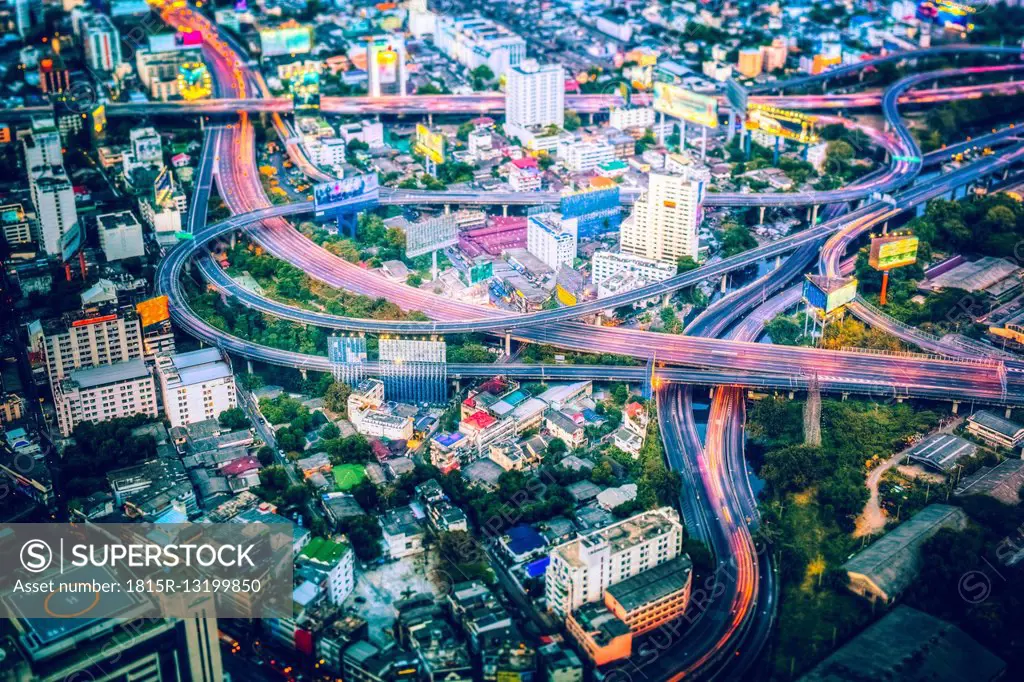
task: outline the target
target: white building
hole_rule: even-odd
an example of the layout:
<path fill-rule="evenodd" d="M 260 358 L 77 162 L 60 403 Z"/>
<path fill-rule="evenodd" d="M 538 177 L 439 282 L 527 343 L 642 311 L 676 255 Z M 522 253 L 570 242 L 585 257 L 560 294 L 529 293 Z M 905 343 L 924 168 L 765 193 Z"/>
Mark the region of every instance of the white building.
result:
<path fill-rule="evenodd" d="M 345 163 L 347 148 L 345 140 L 340 138 L 323 138 L 309 146 L 314 163 L 323 167 L 341 167 Z"/>
<path fill-rule="evenodd" d="M 382 381 L 373 378 L 362 381 L 350 394 L 347 401 L 347 412 L 349 421 L 354 424 L 360 420 L 364 412 L 379 409 L 384 401 L 384 385 Z"/>
<path fill-rule="evenodd" d="M 565 78 L 563 67 L 559 64 L 540 65 L 534 59 L 528 59 L 509 69 L 506 85 L 506 129 L 510 126 L 514 129 L 554 125 L 562 128 L 564 121 L 564 100 Z"/>
<path fill-rule="evenodd" d="M 52 118 L 37 118 L 32 120 L 30 132 L 22 137 L 22 145 L 25 167 L 31 172 L 34 168 L 63 166 L 62 143 L 57 126 Z"/>
<path fill-rule="evenodd" d="M 557 149 L 557 157 L 567 169 L 574 172 L 587 172 L 597 169 L 600 165 L 616 160 L 616 147 L 605 139 L 593 137 L 595 138 L 567 139 L 559 141 Z"/>
<path fill-rule="evenodd" d="M 142 257 L 145 253 L 142 225 L 131 211 L 125 210 L 119 212 L 101 215 L 97 217 L 97 221 L 100 245 L 108 262 L 129 258 Z"/>
<path fill-rule="evenodd" d="M 622 130 L 628 130 L 634 128 L 649 128 L 653 126 L 655 122 L 655 113 L 653 107 L 615 107 L 611 108 L 609 115 L 610 121 L 609 120 L 610 127 Z"/>
<path fill-rule="evenodd" d="M 21 38 L 25 38 L 32 34 L 35 26 L 41 23 L 43 18 L 43 5 L 42 0 L 13 0 L 8 4 L 13 5 L 15 24 L 18 34 Z"/>
<path fill-rule="evenodd" d="M 124 151 L 122 164 L 125 178 L 130 181 L 134 169 L 151 166 L 160 169 L 164 168 L 161 137 L 154 127 L 144 127 L 131 130 L 129 148 Z"/>
<path fill-rule="evenodd" d="M 70 436 L 77 425 L 84 422 L 103 422 L 108 420 L 142 414 L 152 417 L 157 416 L 156 392 L 152 376 L 144 361 L 139 358 L 125 362 L 85 369 L 73 370 L 68 377 L 53 384 L 54 400 L 61 434 L 66 437 Z"/>
<path fill-rule="evenodd" d="M 519 165 L 513 163 L 510 168 L 508 180 L 511 189 L 517 192 L 529 192 L 540 191 L 542 184 L 542 179 L 543 173 L 534 165 L 523 164 Z"/>
<path fill-rule="evenodd" d="M 73 245 L 82 238 L 72 184 L 61 166 L 54 166 L 29 172 L 29 188 L 36 211 L 38 232 L 36 239 L 42 249 L 51 256 L 61 257 L 64 250 L 74 251 Z"/>
<path fill-rule="evenodd" d="M 683 530 L 675 510 L 665 507 L 642 513 L 557 546 L 550 551 L 550 560 L 545 577 L 545 596 L 548 609 L 563 618 L 584 604 L 601 600 L 608 587 L 679 556 L 682 548 Z"/>
<path fill-rule="evenodd" d="M 636 200 L 632 214 L 622 224 L 620 232 L 620 247 L 622 252 L 675 265 L 680 257 L 688 256 L 696 261 L 698 257 L 699 239 L 698 235 L 701 218 L 702 203 L 710 176 L 705 168 L 694 168 L 683 174 L 675 175 L 656 172 L 650 173 L 648 190 Z"/>
<path fill-rule="evenodd" d="M 86 60 L 90 68 L 94 71 L 109 73 L 115 71 L 122 62 L 122 55 L 120 47 L 120 35 L 110 18 L 104 14 L 94 14 L 83 19 L 81 23 L 81 32 L 85 34 L 84 41 L 84 48 Z"/>
<path fill-rule="evenodd" d="M 442 16 L 437 19 L 435 33 L 435 44 L 452 59 L 462 64 L 471 71 L 482 65 L 487 65 L 496 77 L 506 75 L 512 67 L 517 65 L 526 57 L 526 41 L 508 29 L 488 19 L 477 17 L 452 17 Z"/>
<path fill-rule="evenodd" d="M 182 230 L 184 216 L 187 210 L 187 198 L 181 190 L 172 189 L 171 193 L 158 203 L 154 192 L 139 197 L 139 207 L 143 222 L 153 230 L 158 244 L 162 247 L 172 247 L 178 243 L 177 233 Z"/>
<path fill-rule="evenodd" d="M 237 406 L 236 388 L 230 366 L 218 348 L 205 348 L 200 350 L 170 355 L 159 355 L 156 360 L 156 369 L 165 415 L 172 427 L 183 426 L 196 422 L 218 418 L 222 412 Z"/>
<path fill-rule="evenodd" d="M 378 410 L 371 409 L 363 412 L 357 423 L 353 422 L 357 432 L 366 436 L 384 438 L 390 440 L 410 440 L 413 435 L 413 422 L 412 417 L 403 417 Z"/>
<path fill-rule="evenodd" d="M 621 273 L 636 274 L 646 284 L 665 280 L 675 275 L 677 271 L 676 265 L 650 259 L 624 254 L 601 251 L 595 251 L 591 262 L 592 280 L 595 285 L 600 285 L 611 277 Z"/>
<path fill-rule="evenodd" d="M 573 219 L 562 219 L 559 214 L 552 212 L 529 216 L 527 226 L 527 250 L 556 272 L 563 266 L 571 267 L 577 253 L 577 221 Z"/>
<path fill-rule="evenodd" d="M 371 148 L 379 147 L 384 145 L 383 125 L 380 121 L 364 120 L 356 123 L 342 124 L 338 126 L 338 135 L 347 142 L 357 140 L 366 144 Z"/>
<path fill-rule="evenodd" d="M 298 555 L 297 566 L 310 569 L 317 574 L 318 584 L 326 590 L 329 602 L 333 605 L 340 606 L 354 589 L 354 553 L 350 545 L 316 537 L 309 541 Z"/>

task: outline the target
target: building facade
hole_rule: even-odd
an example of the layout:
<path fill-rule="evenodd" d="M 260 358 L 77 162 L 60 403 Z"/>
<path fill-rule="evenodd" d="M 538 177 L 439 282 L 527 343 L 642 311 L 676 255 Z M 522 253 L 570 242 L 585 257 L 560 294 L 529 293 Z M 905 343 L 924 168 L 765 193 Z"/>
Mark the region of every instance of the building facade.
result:
<path fill-rule="evenodd" d="M 687 173 L 679 174 L 650 173 L 648 191 L 640 196 L 635 203 L 632 215 L 622 224 L 620 234 L 621 252 L 674 265 L 680 257 L 690 257 L 696 262 L 698 258 L 699 240 L 698 233 L 701 220 L 702 203 L 710 176 L 706 169 L 693 169 Z"/>
<path fill-rule="evenodd" d="M 205 348 L 200 350 L 170 355 L 160 355 L 155 362 L 165 414 L 172 427 L 185 426 L 191 423 L 217 418 L 224 411 L 238 406 L 236 388 L 230 365 L 217 348 Z"/>
<path fill-rule="evenodd" d="M 54 384 L 54 400 L 61 434 L 66 437 L 70 436 L 77 425 L 84 422 L 100 422 L 141 414 L 155 418 L 158 414 L 156 392 L 152 375 L 143 360 L 137 359 L 116 364 L 73 370 L 68 377 Z"/>

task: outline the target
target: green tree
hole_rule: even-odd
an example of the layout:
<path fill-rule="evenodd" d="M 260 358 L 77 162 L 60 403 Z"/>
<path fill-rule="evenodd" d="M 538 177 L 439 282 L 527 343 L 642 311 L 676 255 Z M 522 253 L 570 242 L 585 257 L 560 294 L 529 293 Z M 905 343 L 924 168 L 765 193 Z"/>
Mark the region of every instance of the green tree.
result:
<path fill-rule="evenodd" d="M 219 424 L 224 428 L 231 430 L 240 430 L 249 428 L 251 422 L 243 409 L 236 407 L 222 411 L 218 418 Z"/>
<path fill-rule="evenodd" d="M 567 109 L 565 112 L 563 125 L 566 130 L 571 132 L 580 128 L 582 124 L 581 118 L 577 112 Z"/>

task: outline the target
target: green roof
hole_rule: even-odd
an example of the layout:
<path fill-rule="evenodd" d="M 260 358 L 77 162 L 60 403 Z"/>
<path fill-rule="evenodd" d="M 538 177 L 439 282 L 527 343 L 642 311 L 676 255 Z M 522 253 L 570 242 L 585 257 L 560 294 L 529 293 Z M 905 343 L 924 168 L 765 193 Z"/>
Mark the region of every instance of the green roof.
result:
<path fill-rule="evenodd" d="M 611 161 L 605 162 L 599 165 L 599 168 L 603 170 L 620 170 L 628 168 L 628 164 L 621 160 L 617 159 Z"/>
<path fill-rule="evenodd" d="M 315 537 L 301 550 L 301 556 L 313 561 L 329 565 L 335 565 L 350 549 L 349 545 L 345 543 L 338 543 L 319 537 Z"/>

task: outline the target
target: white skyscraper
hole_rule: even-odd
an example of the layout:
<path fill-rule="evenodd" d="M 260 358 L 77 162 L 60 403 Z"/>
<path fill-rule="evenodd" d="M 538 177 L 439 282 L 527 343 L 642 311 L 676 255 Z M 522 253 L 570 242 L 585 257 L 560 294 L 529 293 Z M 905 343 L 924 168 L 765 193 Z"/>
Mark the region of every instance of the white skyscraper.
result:
<path fill-rule="evenodd" d="M 95 71 L 112 72 L 122 63 L 119 32 L 107 15 L 98 14 L 89 17 L 83 21 L 82 26 L 85 37 L 84 45 L 85 55 L 90 68 Z"/>
<path fill-rule="evenodd" d="M 622 223 L 620 234 L 620 249 L 624 253 L 673 264 L 681 257 L 688 256 L 696 261 L 698 257 L 698 233 L 701 216 L 701 207 L 710 175 L 705 168 L 693 168 L 682 174 L 650 173 L 648 191 L 636 200 L 632 215 Z"/>
<path fill-rule="evenodd" d="M 19 35 L 23 39 L 32 33 L 34 27 L 42 22 L 43 8 L 42 0 L 13 0 L 16 27 Z"/>
<path fill-rule="evenodd" d="M 49 168 L 38 173 L 30 172 L 30 191 L 37 215 L 38 228 L 37 241 L 44 251 L 51 256 L 63 257 L 63 252 L 71 253 L 76 250 L 81 237 L 73 188 L 62 167 L 57 167 L 56 172 Z"/>
<path fill-rule="evenodd" d="M 34 119 L 31 123 L 31 132 L 23 138 L 22 144 L 26 169 L 30 171 L 36 168 L 63 166 L 62 144 L 59 132 L 53 119 L 48 118 Z"/>
<path fill-rule="evenodd" d="M 558 213 L 546 213 L 528 217 L 527 236 L 527 250 L 556 272 L 563 266 L 571 266 L 577 254 L 577 219 L 562 219 Z"/>
<path fill-rule="evenodd" d="M 550 125 L 562 126 L 564 122 L 564 96 L 565 80 L 563 67 L 558 64 L 539 65 L 535 60 L 529 59 L 509 69 L 506 85 L 506 125 L 525 128 L 537 126 L 543 127 Z"/>

